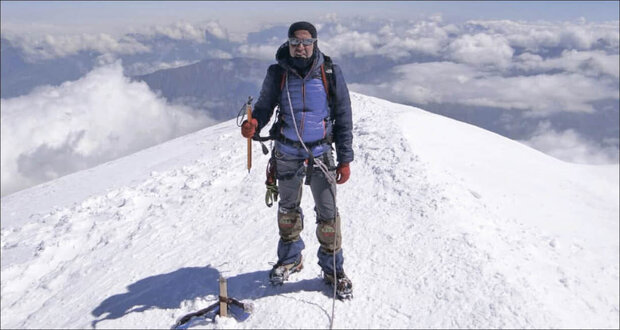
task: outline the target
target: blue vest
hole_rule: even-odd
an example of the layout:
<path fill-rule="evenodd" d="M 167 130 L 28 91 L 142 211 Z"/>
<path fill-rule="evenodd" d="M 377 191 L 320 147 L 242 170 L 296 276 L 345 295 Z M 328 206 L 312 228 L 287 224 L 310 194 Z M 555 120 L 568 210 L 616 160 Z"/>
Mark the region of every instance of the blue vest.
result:
<path fill-rule="evenodd" d="M 293 112 L 299 133 L 302 138 L 304 143 L 310 143 L 322 140 L 331 132 L 331 124 L 328 119 L 329 115 L 329 109 L 327 95 L 321 77 L 320 67 L 316 67 L 313 72 L 303 79 L 297 75 L 292 73 L 287 73 L 288 77 L 288 95 L 287 93 L 287 86 L 285 83 L 280 96 L 280 114 L 283 121 L 280 133 L 286 138 L 293 141 L 299 141 L 295 128 L 291 113 L 290 106 L 292 104 Z M 278 141 L 275 142 L 280 151 L 296 158 L 309 158 L 308 153 L 301 147 L 297 148 Z M 315 157 L 319 156 L 330 147 L 326 144 L 322 144 L 313 147 L 311 151 Z M 290 94 L 290 104 L 288 96 Z"/>

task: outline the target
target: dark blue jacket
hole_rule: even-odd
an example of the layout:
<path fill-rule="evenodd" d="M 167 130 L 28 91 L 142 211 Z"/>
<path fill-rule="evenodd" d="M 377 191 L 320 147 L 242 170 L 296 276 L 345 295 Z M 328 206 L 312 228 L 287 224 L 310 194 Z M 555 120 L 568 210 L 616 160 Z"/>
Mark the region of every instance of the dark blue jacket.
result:
<path fill-rule="evenodd" d="M 298 128 L 305 143 L 314 142 L 321 137 L 320 129 L 325 134 L 331 134 L 336 147 L 337 159 L 339 163 L 350 163 L 354 157 L 352 147 L 352 113 L 349 92 L 341 70 L 338 65 L 333 64 L 333 74 L 335 82 L 334 99 L 331 103 L 335 109 L 327 110 L 327 96 L 321 83 L 321 88 L 317 88 L 317 80 L 321 75 L 320 66 L 323 61 L 323 55 L 315 44 L 314 51 L 316 55 L 312 67 L 304 77 L 300 76 L 289 64 L 290 55 L 288 49 L 288 43 L 284 43 L 277 51 L 276 58 L 278 64 L 274 64 L 269 67 L 263 83 L 259 98 L 254 106 L 253 117 L 258 120 L 258 132 L 268 123 L 276 106 L 280 105 L 280 115 L 284 125 L 279 131 L 289 140 L 298 141 L 297 136 L 292 126 L 292 122 L 286 87 L 282 87 L 283 77 L 288 74 L 289 93 Z M 280 145 L 280 150 L 284 153 L 306 159 L 307 155 L 302 147 L 293 147 L 277 141 Z M 325 145 L 312 147 L 313 156 L 318 156 L 329 148 Z M 299 88 L 300 84 L 308 84 L 309 89 Z M 330 113 L 334 118 L 330 120 Z M 307 128 L 305 132 L 303 125 Z M 319 125 L 323 125 L 319 130 Z"/>

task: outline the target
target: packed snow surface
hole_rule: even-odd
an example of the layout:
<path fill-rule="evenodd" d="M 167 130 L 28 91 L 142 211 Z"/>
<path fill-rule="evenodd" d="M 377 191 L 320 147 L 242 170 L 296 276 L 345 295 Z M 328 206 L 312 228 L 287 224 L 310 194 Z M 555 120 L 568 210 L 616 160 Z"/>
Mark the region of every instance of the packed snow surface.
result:
<path fill-rule="evenodd" d="M 490 132 L 415 108 L 353 93 L 355 161 L 351 164 L 352 176 L 347 183 L 338 186 L 338 205 L 342 216 L 345 269 L 354 284 L 354 300 L 336 303 L 334 328 L 619 328 L 619 165 L 589 166 L 565 163 Z M 308 187 L 304 187 L 305 230 L 301 234 L 306 243 L 305 268 L 281 288 L 268 285 L 269 262 L 275 262 L 278 233 L 275 207 L 264 206 L 264 171 L 267 160 L 255 142 L 251 173 L 246 170 L 246 143 L 232 120 L 113 161 L 1 198 L 1 328 L 170 328 L 184 314 L 209 306 L 217 300 L 219 275 L 228 277 L 228 295 L 254 304 L 255 310 L 247 319 L 223 318 L 195 320 L 188 326 L 198 328 L 329 328 L 332 302 L 331 289 L 320 279 L 312 198 Z"/>

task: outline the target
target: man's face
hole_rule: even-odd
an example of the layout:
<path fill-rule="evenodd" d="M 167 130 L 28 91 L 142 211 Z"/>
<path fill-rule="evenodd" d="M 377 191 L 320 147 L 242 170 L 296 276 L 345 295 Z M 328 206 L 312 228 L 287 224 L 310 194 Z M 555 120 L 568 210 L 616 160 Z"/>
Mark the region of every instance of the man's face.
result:
<path fill-rule="evenodd" d="M 311 58 L 313 51 L 314 43 L 307 46 L 304 46 L 301 42 L 298 46 L 293 46 L 289 44 L 289 49 L 291 57 Z M 298 30 L 294 32 L 294 37 L 298 39 L 311 39 L 312 37 L 309 31 L 305 30 Z"/>

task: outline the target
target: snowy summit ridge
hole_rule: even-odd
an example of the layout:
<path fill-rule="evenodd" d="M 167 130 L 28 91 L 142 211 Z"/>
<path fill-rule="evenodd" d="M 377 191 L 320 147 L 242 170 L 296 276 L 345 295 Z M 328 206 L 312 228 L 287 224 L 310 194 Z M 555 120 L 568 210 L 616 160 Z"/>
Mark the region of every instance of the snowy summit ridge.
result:
<path fill-rule="evenodd" d="M 343 222 L 344 267 L 354 284 L 355 299 L 336 305 L 335 328 L 619 328 L 619 306 L 618 165 L 592 166 L 565 163 L 490 132 L 414 108 L 352 93 L 355 161 L 351 164 L 352 178 L 338 189 L 338 203 Z M 302 203 L 306 215 L 304 269 L 282 287 L 270 287 L 267 276 L 270 261 L 274 261 L 278 237 L 275 209 L 264 206 L 264 170 L 267 160 L 255 146 L 252 173 L 245 171 L 245 142 L 233 120 L 193 133 L 85 171 L 79 172 L 2 198 L 1 266 L 2 328 L 170 328 L 182 315 L 208 306 L 217 299 L 217 279 L 220 274 L 227 276 L 230 296 L 254 302 L 255 312 L 245 321 L 217 318 L 215 323 L 205 320 L 191 326 L 205 328 L 328 328 L 331 305 L 330 291 L 319 277 L 311 197 L 306 187 Z"/>

